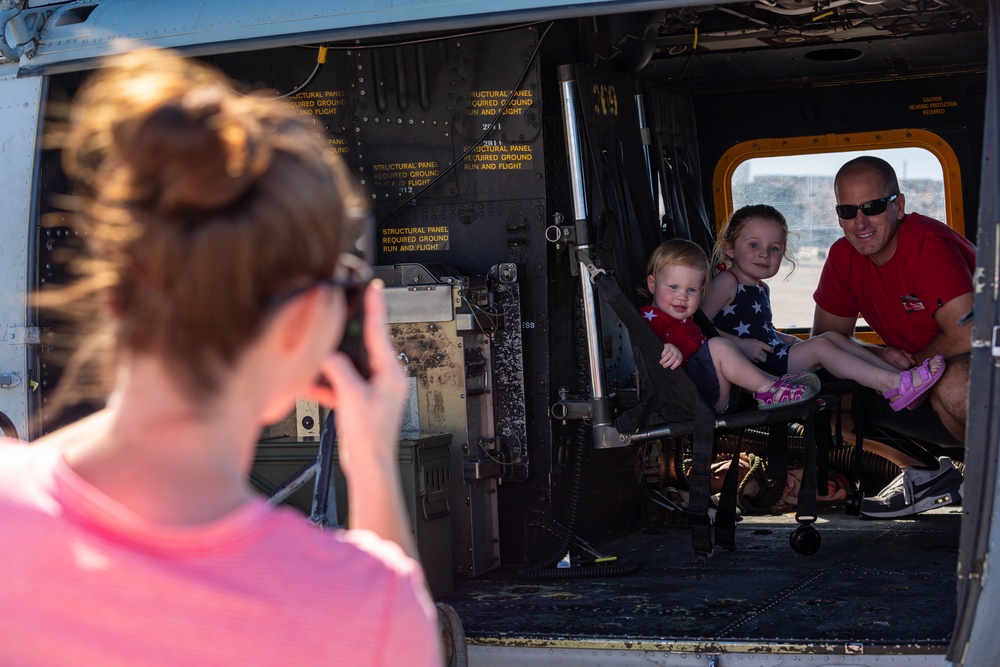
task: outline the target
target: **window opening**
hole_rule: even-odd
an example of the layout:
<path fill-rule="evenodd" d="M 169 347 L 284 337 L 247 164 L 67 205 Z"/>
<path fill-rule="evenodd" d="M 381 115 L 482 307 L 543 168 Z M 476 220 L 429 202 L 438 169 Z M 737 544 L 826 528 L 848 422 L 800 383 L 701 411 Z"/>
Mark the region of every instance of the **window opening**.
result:
<path fill-rule="evenodd" d="M 797 263 L 796 271 L 790 275 L 791 265 L 784 261 L 778 274 L 768 281 L 771 292 L 774 323 L 777 328 L 792 331 L 807 331 L 812 325 L 814 303 L 812 299 L 830 245 L 842 235 L 834 208 L 836 203 L 832 180 L 842 164 L 861 155 L 875 155 L 888 161 L 896 170 L 901 192 L 906 195 L 906 212 L 916 211 L 945 222 L 962 233 L 964 229 L 956 158 L 942 139 L 925 132 L 935 139 L 934 145 L 918 145 L 886 147 L 886 141 L 858 150 L 815 148 L 816 138 L 746 142 L 725 154 L 716 170 L 716 207 L 717 225 L 721 225 L 730 212 L 744 205 L 762 203 L 774 206 L 785 216 L 791 233 L 789 241 Z M 857 146 L 858 134 L 844 140 Z M 916 131 L 904 131 L 909 139 Z M 862 319 L 858 328 L 867 327 Z M 720 175 L 726 180 L 720 184 Z"/>

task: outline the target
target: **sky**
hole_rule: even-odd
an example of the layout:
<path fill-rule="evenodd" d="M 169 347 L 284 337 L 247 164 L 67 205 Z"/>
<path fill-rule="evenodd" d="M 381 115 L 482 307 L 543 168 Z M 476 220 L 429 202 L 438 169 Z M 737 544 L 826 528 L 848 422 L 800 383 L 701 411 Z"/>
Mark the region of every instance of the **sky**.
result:
<path fill-rule="evenodd" d="M 934 155 L 926 150 L 918 148 L 898 148 L 878 151 L 839 152 L 798 156 L 791 156 L 768 158 L 756 158 L 745 163 L 749 168 L 749 178 L 768 175 L 800 175 L 805 176 L 834 175 L 841 165 L 852 158 L 866 154 L 876 154 L 892 164 L 901 180 L 912 179 L 931 179 L 943 182 L 943 171 L 940 163 Z"/>

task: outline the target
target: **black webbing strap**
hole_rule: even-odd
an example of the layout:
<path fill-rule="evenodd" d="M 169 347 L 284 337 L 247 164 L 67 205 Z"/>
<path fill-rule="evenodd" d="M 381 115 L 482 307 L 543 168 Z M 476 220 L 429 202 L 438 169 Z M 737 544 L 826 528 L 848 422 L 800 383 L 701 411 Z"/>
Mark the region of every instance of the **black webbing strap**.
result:
<path fill-rule="evenodd" d="M 654 423 L 672 424 L 690 421 L 695 408 L 697 391 L 693 383 L 682 370 L 666 370 L 658 364 L 664 345 L 615 281 L 604 273 L 600 273 L 592 280 L 599 294 L 612 308 L 628 332 L 636 364 L 636 371 L 639 377 L 649 381 L 648 393 L 638 405 L 622 413 L 615 421 L 615 428 L 623 433 L 631 433 L 649 421 L 649 416 L 655 416 Z"/>
<path fill-rule="evenodd" d="M 796 514 L 796 520 L 800 522 L 812 523 L 817 517 L 816 493 L 817 489 L 816 481 L 817 459 L 817 443 L 816 432 L 818 415 L 810 415 L 805 421 L 803 441 L 804 453 L 804 461 L 801 485 L 799 490 Z"/>
<path fill-rule="evenodd" d="M 815 434 L 817 455 L 816 489 L 823 490 L 822 495 L 826 495 L 829 479 L 829 452 L 833 445 L 833 435 L 831 431 L 830 418 L 821 417 L 822 413 L 816 416 Z M 839 439 L 840 423 L 840 409 L 839 404 L 836 408 L 836 421 Z"/>
<path fill-rule="evenodd" d="M 734 453 L 721 490 L 719 503 L 715 520 L 715 544 L 721 549 L 732 552 L 736 547 L 735 537 L 736 525 L 736 511 L 739 476 L 740 449 L 737 443 L 736 449 Z"/>
<path fill-rule="evenodd" d="M 766 468 L 768 479 L 783 482 L 787 479 L 788 457 L 788 425 L 785 421 L 769 424 L 768 431 L 768 451 Z"/>
<path fill-rule="evenodd" d="M 866 408 L 866 402 L 862 400 L 855 393 L 851 406 L 853 426 L 855 437 L 855 445 L 851 460 L 851 488 L 857 490 L 861 488 L 861 482 L 863 459 L 863 446 L 868 418 L 868 412 Z"/>
<path fill-rule="evenodd" d="M 690 492 L 687 512 L 692 530 L 692 546 L 697 556 L 711 556 L 713 552 L 710 518 L 708 516 L 715 424 L 715 414 L 705 401 L 699 398 L 694 404 L 694 424 L 692 438 L 692 468 L 689 474 L 689 484 Z"/>
<path fill-rule="evenodd" d="M 620 194 L 623 200 L 625 217 L 621 219 L 623 242 L 626 247 L 627 257 L 640 262 L 650 255 L 654 247 L 645 248 L 639 226 L 639 218 L 633 204 L 633 197 L 629 183 L 629 179 L 620 155 L 622 148 L 620 139 L 616 144 L 614 152 L 615 158 L 611 166 L 613 170 L 612 175 L 617 186 L 614 191 Z M 638 281 L 638 276 L 634 277 Z"/>

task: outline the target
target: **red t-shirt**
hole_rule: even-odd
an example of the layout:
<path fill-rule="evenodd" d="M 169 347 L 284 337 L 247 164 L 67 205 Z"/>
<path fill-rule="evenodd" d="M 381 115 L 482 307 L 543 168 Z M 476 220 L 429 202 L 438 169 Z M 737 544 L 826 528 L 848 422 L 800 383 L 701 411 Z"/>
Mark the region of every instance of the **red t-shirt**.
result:
<path fill-rule="evenodd" d="M 838 239 L 831 248 L 813 298 L 820 308 L 838 317 L 854 317 L 860 314 L 888 346 L 914 353 L 926 347 L 942 330 L 932 316 L 938 308 L 954 298 L 973 292 L 972 277 L 976 261 L 976 249 L 969 241 L 939 221 L 912 212 L 904 218 L 899 227 L 897 250 L 889 261 L 879 267 L 857 252 L 846 238 Z"/>
<path fill-rule="evenodd" d="M 664 313 L 653 305 L 642 307 L 641 312 L 661 342 L 674 344 L 680 351 L 683 357 L 683 362 L 686 363 L 691 354 L 700 349 L 707 339 L 697 324 L 690 318 L 679 320 Z"/>

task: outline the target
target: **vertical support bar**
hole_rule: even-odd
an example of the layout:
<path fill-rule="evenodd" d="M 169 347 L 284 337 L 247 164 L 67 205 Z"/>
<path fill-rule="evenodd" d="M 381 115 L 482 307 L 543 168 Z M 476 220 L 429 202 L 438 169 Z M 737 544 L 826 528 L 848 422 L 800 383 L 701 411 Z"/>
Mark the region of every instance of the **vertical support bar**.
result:
<path fill-rule="evenodd" d="M 572 191 L 577 244 L 577 249 L 585 254 L 590 248 L 590 231 L 585 186 L 585 176 L 577 110 L 577 96 L 575 76 L 573 66 L 566 65 L 559 67 L 562 108 Z M 593 410 L 593 426 L 610 424 L 610 407 L 607 400 L 603 370 L 604 364 L 594 290 L 586 264 L 578 259 L 581 290 L 583 303 Z"/>
<path fill-rule="evenodd" d="M 333 455 L 336 429 L 335 424 L 334 413 L 330 412 L 321 429 L 320 444 L 317 463 L 318 467 L 315 480 L 313 502 L 310 519 L 313 523 L 322 527 L 339 527 L 337 513 L 336 490 Z"/>
<path fill-rule="evenodd" d="M 650 191 L 654 205 L 658 209 L 659 199 L 657 195 L 657 191 L 655 175 L 655 171 L 653 167 L 652 146 L 652 132 L 648 125 L 645 109 L 643 96 L 636 93 L 635 98 L 638 118 L 638 122 L 643 145 L 643 151 L 646 164 Z"/>
<path fill-rule="evenodd" d="M 589 247 L 589 231 L 584 224 L 584 230 L 579 229 L 581 222 L 586 222 L 588 213 L 585 188 L 583 158 L 579 137 L 580 133 L 576 111 L 576 85 L 572 66 L 564 65 L 559 68 L 562 108 L 572 191 L 574 218 L 577 224 L 577 233 L 584 231 L 586 236 L 582 239 L 578 236 L 579 241 L 583 247 Z"/>

